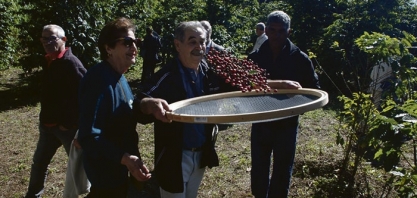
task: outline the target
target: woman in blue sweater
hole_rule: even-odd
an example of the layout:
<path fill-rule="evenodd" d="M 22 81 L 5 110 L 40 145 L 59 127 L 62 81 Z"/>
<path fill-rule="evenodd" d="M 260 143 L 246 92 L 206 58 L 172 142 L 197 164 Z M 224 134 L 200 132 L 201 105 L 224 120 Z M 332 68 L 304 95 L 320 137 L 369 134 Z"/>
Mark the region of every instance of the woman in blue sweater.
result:
<path fill-rule="evenodd" d="M 86 173 L 92 185 L 88 197 L 127 197 L 129 175 L 139 181 L 147 181 L 151 176 L 149 171 L 140 158 L 138 146 L 138 135 L 136 131 L 136 121 L 132 115 L 132 105 L 134 97 L 126 79 L 123 74 L 127 71 L 130 66 L 136 62 L 137 50 L 135 34 L 135 27 L 128 18 L 119 18 L 114 21 L 107 24 L 101 31 L 98 43 L 102 61 L 88 70 L 80 85 L 80 124 L 78 140 L 83 150 L 83 160 Z"/>

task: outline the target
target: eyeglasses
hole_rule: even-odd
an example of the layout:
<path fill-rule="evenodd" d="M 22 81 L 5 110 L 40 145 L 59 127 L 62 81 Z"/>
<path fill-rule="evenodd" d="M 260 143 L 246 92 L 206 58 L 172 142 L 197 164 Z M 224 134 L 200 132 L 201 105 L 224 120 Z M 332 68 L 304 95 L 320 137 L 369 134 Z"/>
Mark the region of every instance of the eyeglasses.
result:
<path fill-rule="evenodd" d="M 133 43 L 135 43 L 136 47 L 138 43 L 138 39 L 134 39 L 130 37 L 121 37 L 123 38 L 119 38 L 112 42 L 117 42 L 123 40 L 123 45 L 125 45 L 125 47 L 129 48 L 133 46 Z"/>
<path fill-rule="evenodd" d="M 273 34 L 277 33 L 281 35 L 288 34 L 289 32 L 289 28 L 282 28 L 278 29 L 276 28 L 268 27 L 268 32 L 273 33 Z"/>
<path fill-rule="evenodd" d="M 55 36 L 51 36 L 49 37 L 41 37 L 41 41 L 47 43 L 54 42 L 52 41 L 56 41 L 61 38 Z"/>

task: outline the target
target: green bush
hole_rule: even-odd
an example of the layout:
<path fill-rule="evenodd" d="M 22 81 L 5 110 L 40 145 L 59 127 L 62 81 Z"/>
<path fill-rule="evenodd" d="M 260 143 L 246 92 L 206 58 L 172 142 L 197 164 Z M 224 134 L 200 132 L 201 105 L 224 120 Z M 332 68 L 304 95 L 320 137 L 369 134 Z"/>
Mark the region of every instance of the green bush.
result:
<path fill-rule="evenodd" d="M 0 70 L 7 69 L 13 66 L 17 66 L 18 60 L 21 54 L 25 53 L 20 46 L 20 43 L 18 37 L 20 30 L 15 26 L 22 21 L 24 16 L 19 15 L 19 7 L 16 0 L 0 0 L 0 29 L 3 31 L 0 34 Z"/>

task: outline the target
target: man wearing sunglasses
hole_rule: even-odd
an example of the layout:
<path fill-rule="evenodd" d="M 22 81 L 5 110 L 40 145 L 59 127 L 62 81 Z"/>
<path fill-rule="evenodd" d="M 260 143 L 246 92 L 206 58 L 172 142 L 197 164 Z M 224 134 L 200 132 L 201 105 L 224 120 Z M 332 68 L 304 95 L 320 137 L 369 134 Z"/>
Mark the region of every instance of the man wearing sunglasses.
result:
<path fill-rule="evenodd" d="M 81 62 L 77 57 L 73 55 L 71 49 L 65 46 L 66 39 L 64 30 L 60 26 L 51 24 L 43 27 L 42 36 L 40 39 L 46 53 L 46 62 L 43 66 L 43 73 L 41 95 L 41 109 L 39 117 L 39 129 L 40 133 L 31 168 L 30 178 L 28 190 L 25 198 L 40 197 L 43 192 L 45 182 L 49 163 L 59 147 L 63 145 L 68 156 L 70 146 L 78 127 L 77 125 L 78 119 L 78 86 L 81 79 L 87 71 Z"/>

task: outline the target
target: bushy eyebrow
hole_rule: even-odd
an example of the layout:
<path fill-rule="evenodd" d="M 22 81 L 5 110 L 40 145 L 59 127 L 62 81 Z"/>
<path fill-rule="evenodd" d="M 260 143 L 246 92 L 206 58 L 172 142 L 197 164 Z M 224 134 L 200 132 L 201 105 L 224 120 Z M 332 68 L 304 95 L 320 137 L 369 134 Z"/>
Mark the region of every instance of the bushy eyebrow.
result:
<path fill-rule="evenodd" d="M 197 37 L 195 36 L 190 36 L 187 40 L 197 39 Z"/>

